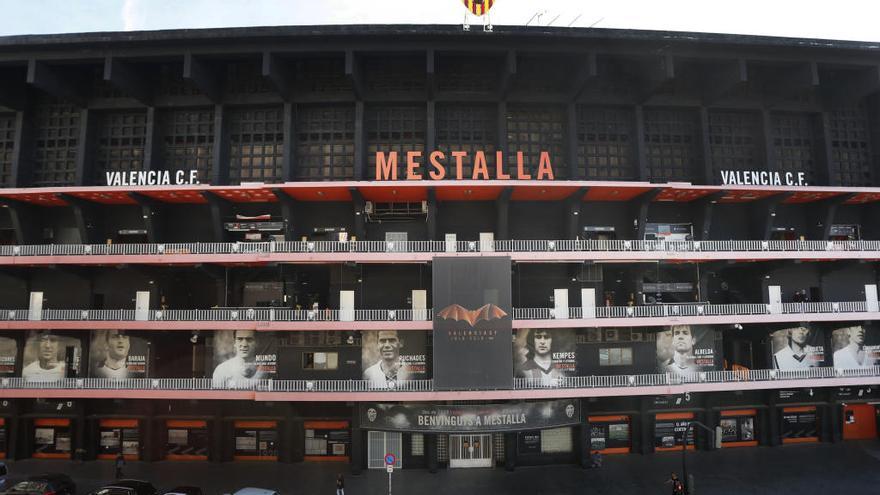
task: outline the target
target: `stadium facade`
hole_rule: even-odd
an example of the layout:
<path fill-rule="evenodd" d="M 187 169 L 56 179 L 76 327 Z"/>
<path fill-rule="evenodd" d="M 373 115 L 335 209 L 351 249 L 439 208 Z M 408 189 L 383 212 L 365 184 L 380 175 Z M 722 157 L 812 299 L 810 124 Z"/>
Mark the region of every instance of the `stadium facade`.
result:
<path fill-rule="evenodd" d="M 430 469 L 589 462 L 589 452 L 650 453 L 714 448 L 693 420 L 722 431 L 722 449 L 877 438 L 880 389 L 877 264 L 880 254 L 880 48 L 868 43 L 668 32 L 497 27 L 489 33 L 452 26 L 327 26 L 0 37 L 0 457 L 171 460 L 349 463 L 352 469 L 383 468 L 385 453 L 395 453 L 398 467 Z"/>

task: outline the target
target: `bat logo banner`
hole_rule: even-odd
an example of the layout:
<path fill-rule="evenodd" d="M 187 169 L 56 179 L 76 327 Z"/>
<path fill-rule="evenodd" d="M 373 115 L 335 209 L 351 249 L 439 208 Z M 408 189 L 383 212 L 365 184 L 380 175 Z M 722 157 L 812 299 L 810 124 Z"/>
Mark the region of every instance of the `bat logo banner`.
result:
<path fill-rule="evenodd" d="M 433 376 L 435 390 L 510 389 L 513 384 L 511 282 L 511 262 L 509 257 L 491 257 L 433 258 L 433 306 L 440 309 L 435 313 L 433 325 Z"/>

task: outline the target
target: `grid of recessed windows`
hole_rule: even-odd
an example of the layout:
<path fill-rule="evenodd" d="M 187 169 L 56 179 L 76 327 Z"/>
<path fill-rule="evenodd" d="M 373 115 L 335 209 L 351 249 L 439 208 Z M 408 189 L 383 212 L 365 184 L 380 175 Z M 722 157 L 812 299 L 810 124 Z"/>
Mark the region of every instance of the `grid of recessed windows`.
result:
<path fill-rule="evenodd" d="M 161 124 L 163 140 L 163 157 L 166 170 L 197 170 L 199 182 L 209 182 L 212 167 L 214 134 L 214 113 L 213 108 L 203 108 L 201 109 L 176 109 L 167 111 L 162 115 Z"/>
<path fill-rule="evenodd" d="M 714 111 L 709 113 L 709 137 L 711 160 L 716 180 L 720 179 L 720 171 L 725 170 L 734 171 L 761 170 L 765 168 L 760 148 L 761 120 L 759 113 Z"/>
<path fill-rule="evenodd" d="M 454 150 L 468 153 L 462 160 L 462 179 L 472 179 L 473 163 L 477 151 L 482 151 L 485 155 L 487 168 L 491 177 L 495 177 L 495 152 L 497 148 L 497 130 L 498 124 L 496 107 L 489 105 L 478 105 L 438 104 L 436 108 L 437 130 L 437 148 L 445 154 L 446 179 L 457 179 L 456 161 L 451 154 Z"/>
<path fill-rule="evenodd" d="M 443 57 L 438 61 L 437 76 L 438 91 L 465 93 L 486 93 L 496 88 L 501 64 L 500 59 L 496 58 L 458 57 Z"/>
<path fill-rule="evenodd" d="M 226 66 L 226 75 L 224 87 L 229 94 L 252 94 L 269 92 L 269 88 L 261 74 L 261 67 L 256 61 L 242 61 L 235 63 L 231 63 Z"/>
<path fill-rule="evenodd" d="M 699 145 L 699 124 L 697 112 L 693 111 L 670 109 L 646 109 L 644 113 L 645 131 L 645 150 L 649 179 L 659 181 L 690 181 L 694 177 L 696 167 L 700 160 Z"/>
<path fill-rule="evenodd" d="M 283 182 L 282 164 L 283 160 L 283 112 L 281 106 L 253 108 L 237 108 L 230 111 L 228 115 L 229 120 L 230 170 L 230 179 L 232 183 L 256 181 L 261 182 Z"/>
<path fill-rule="evenodd" d="M 350 105 L 320 106 L 304 106 L 297 106 L 296 125 L 296 156 L 295 175 L 298 180 L 354 179 L 354 107 Z"/>
<path fill-rule="evenodd" d="M 35 127 L 33 185 L 38 186 L 55 186 L 74 185 L 76 178 L 76 163 L 81 122 L 80 111 L 71 105 L 52 101 L 41 101 L 35 108 Z"/>
<path fill-rule="evenodd" d="M 776 170 L 783 172 L 804 172 L 806 181 L 812 184 L 815 161 L 815 148 L 813 120 L 810 114 L 802 113 L 781 113 L 771 115 L 772 138 L 773 142 L 774 166 Z"/>
<path fill-rule="evenodd" d="M 416 151 L 424 153 L 426 132 L 426 106 L 393 105 L 385 106 L 367 106 L 365 120 L 367 139 L 367 155 L 368 165 L 367 177 L 375 178 L 376 152 L 384 152 L 387 157 L 393 151 L 397 151 L 397 178 L 406 178 L 406 154 L 410 151 Z M 421 159 L 422 164 L 427 163 Z"/>
<path fill-rule="evenodd" d="M 554 174 L 554 179 L 567 178 L 567 171 L 565 145 L 565 129 L 566 113 L 564 108 L 547 105 L 525 105 L 519 106 L 509 105 L 507 116 L 507 136 L 509 153 L 507 157 L 508 167 L 508 173 L 513 177 L 517 177 L 517 152 L 523 152 L 523 170 L 535 180 L 539 165 L 540 153 L 544 151 L 548 152 Z M 550 178 L 545 175 L 545 179 Z"/>
<path fill-rule="evenodd" d="M 633 149 L 634 143 L 634 116 L 632 109 L 603 107 L 578 106 L 578 178 L 585 178 L 591 180 L 633 180 L 637 178 Z"/>
<path fill-rule="evenodd" d="M 869 128 L 866 112 L 863 107 L 848 109 L 839 109 L 832 112 L 830 116 L 831 149 L 834 172 L 837 176 L 837 184 L 844 186 L 871 186 L 871 151 L 869 137 Z"/>
<path fill-rule="evenodd" d="M 15 140 L 15 114 L 0 114 L 0 185 L 9 187 L 13 186 L 11 173 L 12 169 L 14 142 Z"/>
<path fill-rule="evenodd" d="M 105 183 L 105 172 L 120 171 L 142 170 L 143 166 L 146 131 L 146 112 L 109 112 L 101 114 L 98 118 L 97 133 L 95 180 L 97 184 Z"/>
<path fill-rule="evenodd" d="M 422 57 L 395 58 L 387 57 L 371 57 L 364 60 L 361 66 L 365 68 L 365 79 L 368 90 L 379 93 L 424 91 L 426 87 L 426 59 Z"/>

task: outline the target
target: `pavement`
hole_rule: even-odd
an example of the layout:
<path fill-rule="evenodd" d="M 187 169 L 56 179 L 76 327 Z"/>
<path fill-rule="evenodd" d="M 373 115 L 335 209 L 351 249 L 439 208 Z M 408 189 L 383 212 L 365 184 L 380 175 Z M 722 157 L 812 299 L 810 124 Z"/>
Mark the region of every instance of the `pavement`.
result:
<path fill-rule="evenodd" d="M 688 453 L 688 471 L 695 476 L 694 494 L 732 495 L 759 494 L 790 495 L 880 493 L 880 441 L 855 442 L 731 449 L 721 451 Z M 646 494 L 668 494 L 672 489 L 663 482 L 673 470 L 681 474 L 681 453 L 660 453 L 651 455 L 627 455 L 605 456 L 603 468 L 585 470 L 572 465 L 518 467 L 513 473 L 501 469 L 443 469 L 434 475 L 423 469 L 397 470 L 392 476 L 393 495 L 427 495 L 444 494 L 469 495 Z M 160 489 L 183 485 L 201 486 L 206 495 L 221 495 L 245 486 L 276 489 L 283 495 L 335 494 L 335 477 L 340 471 L 345 475 L 346 495 L 383 494 L 388 493 L 388 474 L 383 470 L 371 470 L 352 477 L 347 466 L 328 463 L 301 463 L 291 464 L 248 462 L 214 464 L 205 462 L 163 462 L 152 463 L 130 462 L 125 469 L 125 476 L 152 481 Z M 84 495 L 113 478 L 113 461 L 95 461 L 78 464 L 70 461 L 38 460 L 8 462 L 13 477 L 46 472 L 66 472 L 78 483 L 78 492 Z"/>

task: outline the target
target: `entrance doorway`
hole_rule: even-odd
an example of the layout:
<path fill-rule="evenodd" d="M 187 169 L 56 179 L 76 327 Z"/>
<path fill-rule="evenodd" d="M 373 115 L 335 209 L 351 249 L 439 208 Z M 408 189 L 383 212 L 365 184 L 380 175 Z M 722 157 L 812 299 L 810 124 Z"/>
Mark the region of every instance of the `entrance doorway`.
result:
<path fill-rule="evenodd" d="M 872 404 L 847 404 L 844 409 L 843 420 L 843 436 L 845 440 L 869 439 L 873 439 L 877 438 L 877 424 L 875 416 L 875 406 Z"/>
<path fill-rule="evenodd" d="M 398 432 L 368 431 L 368 469 L 385 469 L 385 456 L 389 453 L 394 454 L 396 459 L 394 467 L 398 469 L 402 468 L 402 434 Z"/>
<path fill-rule="evenodd" d="M 492 435 L 449 435 L 449 464 L 450 468 L 462 468 L 493 467 L 492 448 Z"/>

